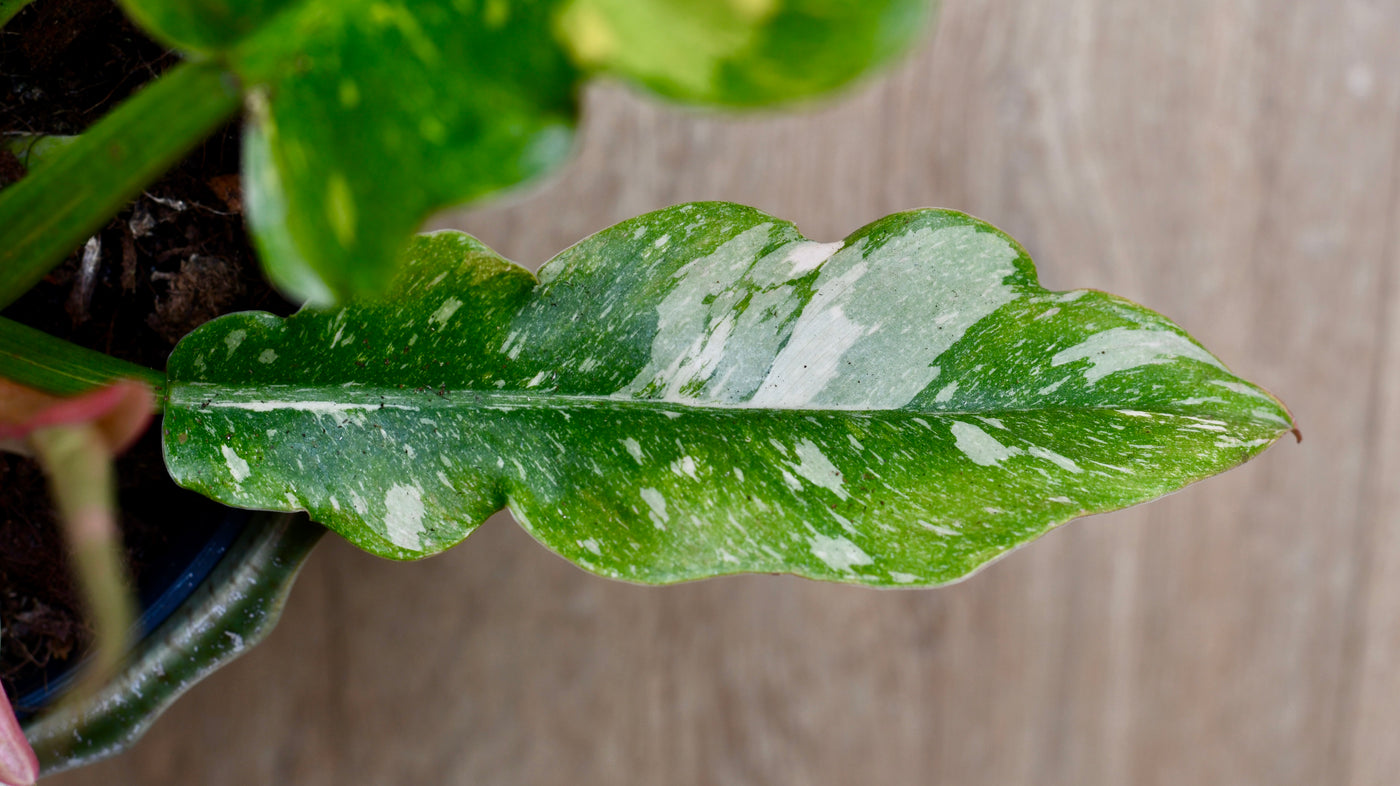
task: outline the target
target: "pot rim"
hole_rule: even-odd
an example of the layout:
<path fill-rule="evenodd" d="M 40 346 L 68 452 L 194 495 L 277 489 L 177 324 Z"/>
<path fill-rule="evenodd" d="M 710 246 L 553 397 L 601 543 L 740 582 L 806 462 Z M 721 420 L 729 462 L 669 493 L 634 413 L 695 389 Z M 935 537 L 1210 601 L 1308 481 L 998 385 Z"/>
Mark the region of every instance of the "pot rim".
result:
<path fill-rule="evenodd" d="M 240 509 L 219 507 L 224 519 L 196 551 L 186 559 L 183 567 L 168 569 L 141 594 L 141 613 L 133 625 L 131 639 L 135 649 L 176 611 L 211 573 L 250 521 L 253 512 Z M 90 655 L 63 663 L 61 668 L 44 670 L 43 684 L 20 695 L 13 702 L 16 714 L 21 722 L 43 712 L 71 686 L 89 662 Z"/>

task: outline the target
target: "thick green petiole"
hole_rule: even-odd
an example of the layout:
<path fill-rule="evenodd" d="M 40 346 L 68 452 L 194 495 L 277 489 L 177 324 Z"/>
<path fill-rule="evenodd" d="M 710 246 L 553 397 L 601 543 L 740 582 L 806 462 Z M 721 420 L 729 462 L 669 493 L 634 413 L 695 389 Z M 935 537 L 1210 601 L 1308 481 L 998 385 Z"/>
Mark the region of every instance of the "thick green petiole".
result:
<path fill-rule="evenodd" d="M 11 320 L 0 318 L 0 377 L 56 395 L 70 395 L 86 392 L 120 379 L 141 379 L 156 391 L 156 407 L 160 407 L 164 397 L 162 393 L 166 380 L 165 375 L 160 372 L 72 344 Z"/>
<path fill-rule="evenodd" d="M 82 135 L 78 140 L 18 182 L 0 192 L 0 307 L 7 305 L 23 294 L 142 190 L 240 109 L 240 95 L 232 76 L 211 61 L 179 65 L 136 94 Z"/>

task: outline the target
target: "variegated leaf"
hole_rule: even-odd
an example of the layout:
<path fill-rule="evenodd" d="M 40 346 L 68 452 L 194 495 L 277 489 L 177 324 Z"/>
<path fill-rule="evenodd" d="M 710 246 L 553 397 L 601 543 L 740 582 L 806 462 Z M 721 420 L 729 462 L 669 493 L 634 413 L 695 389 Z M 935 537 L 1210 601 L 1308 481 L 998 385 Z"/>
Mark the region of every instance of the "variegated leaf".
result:
<path fill-rule="evenodd" d="M 562 164 L 570 153 L 577 109 L 575 95 L 581 75 L 569 62 L 552 33 L 553 8 L 547 3 L 465 3 L 446 0 L 303 0 L 234 52 L 233 67 L 252 86 L 245 137 L 244 178 L 249 225 L 270 279 L 301 299 L 324 304 L 342 297 L 380 297 L 409 238 L 431 211 L 484 196 L 548 172 Z"/>
<path fill-rule="evenodd" d="M 830 245 L 807 241 L 788 223 L 743 206 L 703 202 L 662 210 L 612 227 L 561 253 L 535 277 L 458 232 L 418 237 L 388 303 L 293 315 L 237 314 L 206 325 L 181 342 L 171 360 L 165 435 L 168 466 L 178 481 L 234 506 L 303 510 L 374 553 L 407 560 L 448 549 L 504 504 L 537 539 L 588 570 L 633 581 L 667 582 L 745 571 L 772 571 L 875 585 L 928 585 L 952 581 L 1069 518 L 1146 501 L 1258 454 L 1292 426 L 1287 411 L 1268 393 L 1240 379 L 1170 321 L 1135 304 L 1096 291 L 1049 292 L 1039 287 L 1026 252 L 995 228 L 960 213 L 932 210 L 895 214 Z"/>

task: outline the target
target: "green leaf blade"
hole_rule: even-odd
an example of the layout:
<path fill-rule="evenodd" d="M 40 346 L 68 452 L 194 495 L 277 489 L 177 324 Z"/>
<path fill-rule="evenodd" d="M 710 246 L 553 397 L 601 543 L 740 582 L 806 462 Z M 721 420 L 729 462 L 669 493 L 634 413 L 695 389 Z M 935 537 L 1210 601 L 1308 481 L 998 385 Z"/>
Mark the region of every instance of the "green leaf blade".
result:
<path fill-rule="evenodd" d="M 577 109 L 573 90 L 578 77 L 551 38 L 548 7 L 531 3 L 494 17 L 485 6 L 469 13 L 447 0 L 392 0 L 388 2 L 307 2 L 238 47 L 235 66 L 251 83 L 269 85 L 254 95 L 245 152 L 250 226 L 272 278 L 298 298 L 322 305 L 343 298 L 381 298 L 408 237 L 433 210 L 476 199 L 552 171 L 569 156 Z"/>
<path fill-rule="evenodd" d="M 390 303 L 279 319 L 248 315 L 213 322 L 180 344 L 172 360 L 165 450 L 174 477 L 231 505 L 303 509 L 375 553 L 399 559 L 424 556 L 452 545 L 503 503 L 547 546 L 593 572 L 639 582 L 670 582 L 738 572 L 780 572 L 878 586 L 946 584 L 1070 518 L 1151 499 L 1247 460 L 1292 427 L 1287 412 L 1267 393 L 1233 376 L 1215 358 L 1161 316 L 1100 292 L 1051 293 L 1039 288 L 1025 250 L 987 224 L 950 211 L 916 211 L 881 219 L 838 244 L 813 244 L 788 224 L 747 208 L 714 203 L 669 208 L 613 227 L 560 254 L 534 278 L 463 235 L 445 232 L 417 240 Z"/>
<path fill-rule="evenodd" d="M 570 0 L 561 4 L 558 27 L 560 38 L 582 68 L 635 81 L 656 92 L 680 101 L 738 107 L 762 106 L 803 100 L 835 90 L 910 48 L 923 33 L 937 5 L 924 0 L 618 0 Z"/>

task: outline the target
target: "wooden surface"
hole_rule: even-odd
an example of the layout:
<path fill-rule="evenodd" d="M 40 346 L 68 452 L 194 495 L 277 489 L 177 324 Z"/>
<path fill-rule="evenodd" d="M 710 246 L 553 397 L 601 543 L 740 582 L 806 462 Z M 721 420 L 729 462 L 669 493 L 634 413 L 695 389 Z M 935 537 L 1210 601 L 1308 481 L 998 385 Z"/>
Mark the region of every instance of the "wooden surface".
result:
<path fill-rule="evenodd" d="M 1095 287 L 1123 294 L 1174 317 L 1241 374 L 1277 392 L 1295 411 L 1306 441 L 1280 445 L 1249 465 L 1145 507 L 1075 522 L 951 589 L 881 593 L 764 576 L 727 579 L 667 589 L 635 588 L 587 576 L 553 556 L 500 516 L 455 551 L 413 566 L 384 563 L 336 542 L 324 544 L 304 573 L 281 626 L 268 642 L 191 692 L 129 755 L 52 780 L 53 784 L 1181 784 L 1396 784 L 1400 772 L 1400 423 L 1400 161 L 1400 2 L 1331 0 L 947 0 L 940 28 L 913 60 L 833 104 L 794 115 L 721 119 L 651 104 L 615 87 L 590 91 L 581 153 L 566 173 L 505 205 L 450 218 L 509 256 L 533 265 L 588 233 L 640 212 L 689 199 L 733 199 L 794 220 L 815 240 L 832 240 L 885 213 L 916 206 L 954 206 L 994 222 L 1028 246 L 1050 288 Z"/>

